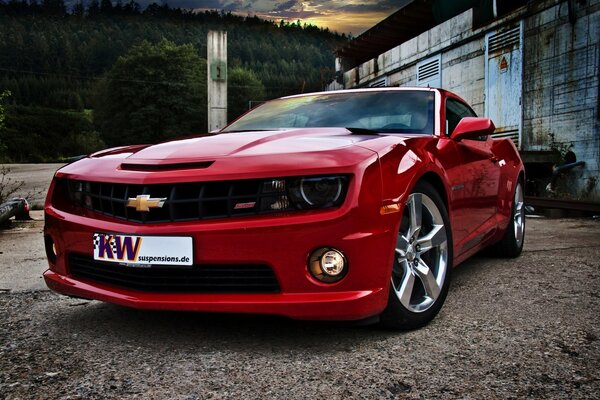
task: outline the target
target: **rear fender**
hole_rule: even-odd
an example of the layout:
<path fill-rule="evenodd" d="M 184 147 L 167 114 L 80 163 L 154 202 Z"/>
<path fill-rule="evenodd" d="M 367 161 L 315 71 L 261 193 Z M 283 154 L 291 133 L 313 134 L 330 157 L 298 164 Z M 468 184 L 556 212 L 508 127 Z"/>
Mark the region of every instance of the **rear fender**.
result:
<path fill-rule="evenodd" d="M 497 161 L 498 168 L 501 168 L 499 187 L 498 204 L 497 202 L 498 218 L 502 219 L 500 221 L 501 228 L 504 228 L 510 218 L 512 207 L 514 191 L 520 175 L 525 173 L 523 164 L 520 157 L 517 149 L 513 142 L 509 139 L 494 139 L 492 146 L 492 151 Z M 524 184 L 524 178 L 522 184 Z"/>

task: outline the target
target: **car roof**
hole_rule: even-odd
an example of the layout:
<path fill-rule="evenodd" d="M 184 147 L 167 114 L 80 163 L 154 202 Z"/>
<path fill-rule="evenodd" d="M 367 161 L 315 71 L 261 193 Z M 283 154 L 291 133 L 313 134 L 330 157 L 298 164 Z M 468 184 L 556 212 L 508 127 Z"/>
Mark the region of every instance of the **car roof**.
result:
<path fill-rule="evenodd" d="M 440 92 L 442 91 L 446 92 L 445 90 L 436 88 L 426 87 L 414 87 L 404 86 L 402 87 L 390 87 L 368 88 L 352 89 L 348 89 L 329 91 L 324 91 L 293 95 L 282 97 L 283 99 L 301 97 L 314 95 L 333 94 L 360 93 L 369 92 L 378 92 L 401 91 L 436 91 Z"/>
<path fill-rule="evenodd" d="M 379 92 L 402 91 L 423 91 L 438 92 L 441 96 L 443 100 L 450 97 L 459 100 L 471 108 L 470 103 L 463 99 L 463 98 L 452 92 L 441 88 L 429 87 L 404 86 L 400 87 L 388 87 L 368 88 L 346 89 L 330 91 L 323 91 L 292 95 L 282 97 L 279 99 L 286 99 L 302 97 L 306 96 L 330 94 L 364 93 L 365 92 Z"/>

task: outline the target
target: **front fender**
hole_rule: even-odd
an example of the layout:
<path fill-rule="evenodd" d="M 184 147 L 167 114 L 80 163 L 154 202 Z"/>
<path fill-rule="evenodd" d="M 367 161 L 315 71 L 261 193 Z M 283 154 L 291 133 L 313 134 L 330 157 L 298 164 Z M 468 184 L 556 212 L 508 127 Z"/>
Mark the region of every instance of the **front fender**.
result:
<path fill-rule="evenodd" d="M 416 138 L 391 144 L 385 148 L 379 150 L 379 159 L 382 178 L 382 205 L 398 204 L 402 210 L 407 198 L 418 181 L 428 174 L 435 174 L 444 185 L 444 193 L 439 193 L 448 205 L 449 201 L 448 194 L 448 181 L 443 162 L 439 159 L 438 155 L 443 148 L 437 138 L 429 137 L 425 138 Z"/>

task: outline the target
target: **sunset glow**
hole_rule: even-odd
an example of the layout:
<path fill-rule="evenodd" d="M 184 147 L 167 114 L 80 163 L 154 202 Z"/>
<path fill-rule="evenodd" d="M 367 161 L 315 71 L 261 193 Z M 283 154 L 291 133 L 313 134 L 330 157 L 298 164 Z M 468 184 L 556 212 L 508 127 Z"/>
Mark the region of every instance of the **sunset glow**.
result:
<path fill-rule="evenodd" d="M 328 28 L 333 31 L 357 36 L 370 28 L 400 8 L 408 1 L 404 0 L 386 0 L 382 1 L 370 0 L 349 0 L 345 1 L 337 0 L 318 1 L 314 0 L 166 0 L 171 7 L 192 9 L 197 11 L 214 10 L 223 11 L 245 16 L 257 16 L 261 18 L 278 22 L 282 20 L 292 23 L 300 20 L 301 24 L 311 24 L 323 28 Z M 143 5 L 154 0 L 141 0 Z"/>

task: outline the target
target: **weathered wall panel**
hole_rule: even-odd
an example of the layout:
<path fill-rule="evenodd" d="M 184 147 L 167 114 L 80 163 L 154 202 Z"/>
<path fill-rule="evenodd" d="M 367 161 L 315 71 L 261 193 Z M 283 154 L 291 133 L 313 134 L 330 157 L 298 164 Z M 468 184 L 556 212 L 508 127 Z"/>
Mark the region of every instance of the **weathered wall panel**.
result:
<path fill-rule="evenodd" d="M 600 21 L 600 1 L 592 0 L 583 5 L 576 5 L 576 20 L 573 25 L 569 21 L 566 2 L 559 2 L 543 11 L 525 19 L 525 60 L 524 69 L 527 79 L 523 81 L 524 103 L 524 136 L 525 146 L 529 151 L 558 150 L 562 152 L 570 150 L 581 160 L 586 162 L 585 167 L 573 169 L 562 178 L 561 194 L 579 198 L 600 200 L 599 164 L 600 152 L 600 139 L 598 107 L 598 92 Z"/>
<path fill-rule="evenodd" d="M 485 101 L 484 114 L 493 120 L 496 127 L 496 137 L 507 137 L 512 139 L 520 150 L 523 146 L 521 137 L 522 127 L 523 48 L 522 33 L 523 23 L 519 22 L 499 29 L 486 32 L 485 85 Z"/>
<path fill-rule="evenodd" d="M 565 175 L 569 183 L 565 196 L 600 201 L 600 173 L 599 169 L 600 147 L 600 124 L 598 91 L 600 52 L 600 0 L 575 1 L 576 21 L 573 25 L 569 22 L 567 2 L 558 0 L 536 1 L 484 27 L 473 29 L 473 10 L 469 10 L 394 48 L 372 60 L 344 74 L 344 88 L 369 86 L 372 81 L 388 75 L 390 86 L 417 85 L 416 63 L 441 53 L 442 69 L 442 87 L 458 94 L 471 103 L 478 114 L 483 116 L 485 107 L 485 33 L 522 20 L 524 24 L 523 41 L 522 128 L 522 151 L 545 151 L 553 149 L 564 151 L 569 147 L 586 166 L 572 171 Z"/>
<path fill-rule="evenodd" d="M 455 93 L 467 100 L 473 107 L 474 111 L 479 115 L 483 115 L 484 109 L 484 87 L 485 89 L 484 74 L 485 57 L 484 48 L 484 40 L 481 36 L 480 38 L 470 41 L 461 46 L 446 51 L 442 53 L 442 87 Z"/>

